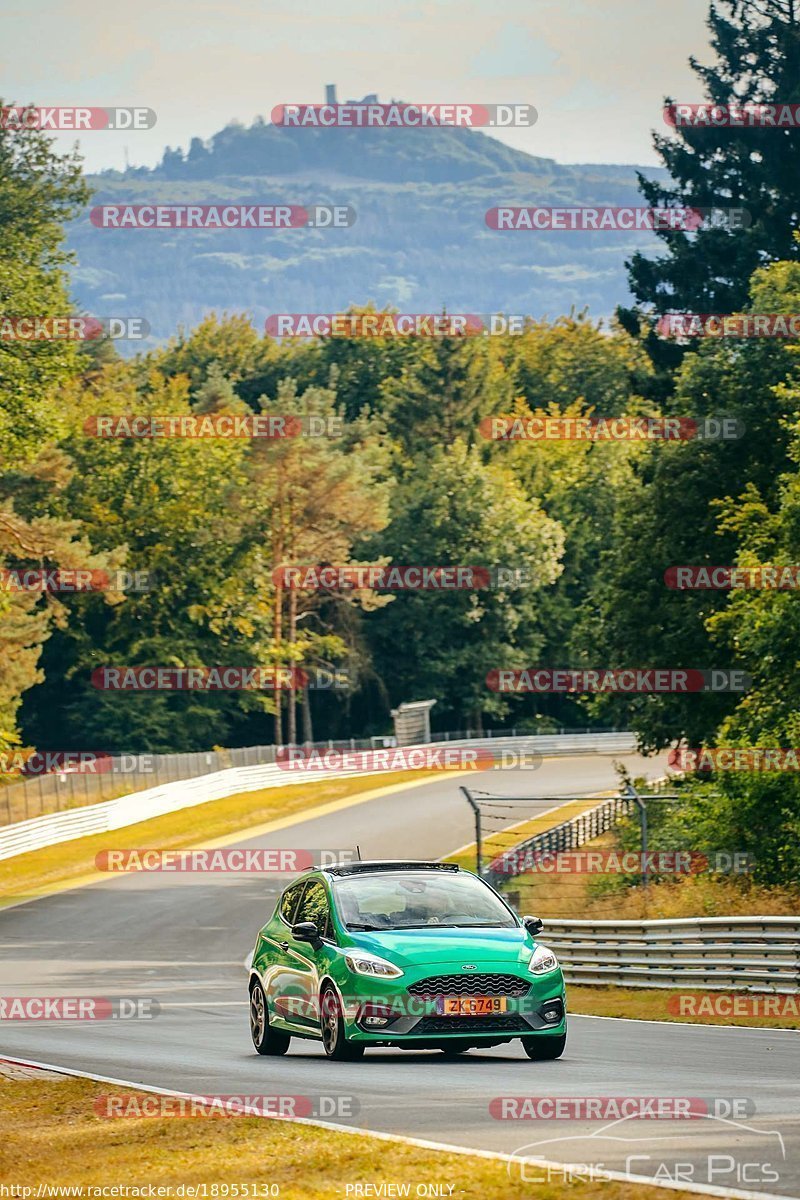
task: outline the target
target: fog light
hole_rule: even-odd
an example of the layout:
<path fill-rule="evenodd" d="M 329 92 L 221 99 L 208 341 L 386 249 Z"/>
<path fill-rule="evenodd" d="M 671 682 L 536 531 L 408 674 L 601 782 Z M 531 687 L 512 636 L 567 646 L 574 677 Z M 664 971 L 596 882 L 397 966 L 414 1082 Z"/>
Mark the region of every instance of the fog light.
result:
<path fill-rule="evenodd" d="M 557 998 L 546 1002 L 539 1008 L 538 1012 L 543 1021 L 550 1024 L 560 1023 L 564 1016 L 564 1006 L 562 1000 Z"/>
<path fill-rule="evenodd" d="M 357 1023 L 364 1029 L 380 1029 L 392 1024 L 397 1018 L 397 1014 L 389 1006 L 368 1002 L 363 1005 Z"/>

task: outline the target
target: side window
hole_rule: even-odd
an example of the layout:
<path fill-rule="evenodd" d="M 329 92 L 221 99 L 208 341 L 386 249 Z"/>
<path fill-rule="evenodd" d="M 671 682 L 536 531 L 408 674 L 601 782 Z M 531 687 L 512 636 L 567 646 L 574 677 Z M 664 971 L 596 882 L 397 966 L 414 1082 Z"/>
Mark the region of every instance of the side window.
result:
<path fill-rule="evenodd" d="M 319 930 L 322 937 L 331 937 L 330 917 L 328 900 L 324 885 L 319 880 L 313 880 L 307 884 L 300 904 L 294 919 L 294 923 L 313 921 Z"/>
<path fill-rule="evenodd" d="M 302 883 L 296 883 L 288 888 L 281 899 L 280 908 L 280 914 L 287 923 L 291 925 L 294 923 L 294 915 L 303 885 Z"/>

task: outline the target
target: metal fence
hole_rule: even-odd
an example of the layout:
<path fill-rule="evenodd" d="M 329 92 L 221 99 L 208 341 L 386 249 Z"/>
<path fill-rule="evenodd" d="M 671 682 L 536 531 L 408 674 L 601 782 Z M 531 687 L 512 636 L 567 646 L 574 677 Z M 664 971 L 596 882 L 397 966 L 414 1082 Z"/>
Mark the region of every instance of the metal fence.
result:
<path fill-rule="evenodd" d="M 508 848 L 493 858 L 486 868 L 482 870 L 481 855 L 479 849 L 479 873 L 494 887 L 532 868 L 540 857 L 574 850 L 594 838 L 598 838 L 623 817 L 629 816 L 635 805 L 632 794 L 623 792 L 568 820 L 538 833 Z M 558 797 L 566 802 L 584 797 Z M 476 811 L 476 828 L 479 827 L 479 815 Z M 468 792 L 467 788 L 462 787 L 462 792 Z"/>
<path fill-rule="evenodd" d="M 546 919 L 542 939 L 558 955 L 567 983 L 644 988 L 793 993 L 800 992 L 800 916 L 738 916 L 734 917 L 645 920 L 572 920 Z M 538 857 L 571 851 L 608 831 L 617 821 L 633 813 L 637 797 L 631 788 L 606 800 L 591 809 L 516 844 L 493 859 L 481 873 L 494 887 L 534 865 Z"/>
<path fill-rule="evenodd" d="M 106 832 L 163 814 L 243 792 L 310 782 L 347 775 L 381 774 L 381 770 L 362 766 L 304 770 L 300 768 L 286 769 L 271 761 L 249 766 L 235 766 L 189 778 L 184 778 L 101 802 L 36 817 L 0 828 L 0 860 L 33 850 L 89 834 Z M 599 734 L 538 738 L 503 739 L 522 752 L 555 754 L 562 753 L 614 753 L 634 747 L 634 735 Z M 331 743 L 331 749 L 350 749 L 350 743 Z M 275 746 L 250 750 L 268 749 L 274 761 Z M 372 749 L 369 742 L 353 749 Z M 228 752 L 237 755 L 249 752 L 242 750 Z M 470 748 L 481 743 L 469 742 Z"/>
<path fill-rule="evenodd" d="M 273 744 L 248 747 L 173 754 L 122 754 L 100 758 L 95 770 L 83 770 L 79 772 L 56 771 L 0 788 L 0 826 L 112 799 L 175 781 L 190 779 L 233 767 L 245 767 L 275 763 L 278 748 Z M 497 729 L 479 734 L 461 731 L 434 734 L 430 740 L 435 743 L 468 741 L 476 746 L 529 741 L 531 736 Z M 302 744 L 304 749 L 353 751 L 368 750 L 395 744 L 394 736 L 376 736 L 365 739 L 346 739 Z M 565 730 L 547 737 L 604 735 L 606 730 Z M 635 743 L 631 734 L 616 734 L 626 739 L 625 744 L 634 750 Z M 541 735 L 534 735 L 536 743 L 542 741 Z"/>
<path fill-rule="evenodd" d="M 449 741 L 482 741 L 505 738 L 519 738 L 572 735 L 585 735 L 613 733 L 630 735 L 628 731 L 616 726 L 573 727 L 558 726 L 553 728 L 539 731 L 528 729 L 498 729 L 481 731 L 469 729 L 460 731 L 431 732 L 431 742 Z"/>
<path fill-rule="evenodd" d="M 179 780 L 103 802 L 38 817 L 0 829 L 0 861 L 29 851 L 88 835 L 108 832 L 161 815 L 240 793 L 296 784 L 334 777 L 349 773 L 344 771 L 320 771 L 304 774 L 294 771 L 289 772 L 274 764 L 262 764 L 251 767 L 235 767 L 190 779 Z M 369 773 L 356 771 L 351 774 Z"/>
<path fill-rule="evenodd" d="M 748 990 L 762 992 L 797 993 L 800 989 L 800 916 L 738 916 L 732 917 L 655 920 L 546 920 L 541 938 L 558 955 L 568 983 L 649 988 L 694 988 L 706 990 Z"/>
<path fill-rule="evenodd" d="M 275 763 L 277 747 L 271 744 L 241 748 L 171 754 L 123 754 L 99 758 L 95 768 L 78 771 L 55 771 L 0 788 L 0 825 L 100 802 L 171 782 L 191 779 L 233 767 L 245 767 Z M 383 744 L 385 738 L 375 739 L 352 739 L 314 744 L 318 748 L 350 750 L 372 749 L 375 743 Z"/>

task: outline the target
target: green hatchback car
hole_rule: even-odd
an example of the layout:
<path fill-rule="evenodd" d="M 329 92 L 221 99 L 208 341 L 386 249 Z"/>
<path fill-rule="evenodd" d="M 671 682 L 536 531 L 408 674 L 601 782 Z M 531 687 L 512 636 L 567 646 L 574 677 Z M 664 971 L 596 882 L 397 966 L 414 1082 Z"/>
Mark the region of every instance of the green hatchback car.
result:
<path fill-rule="evenodd" d="M 520 919 L 497 892 L 479 877 L 452 864 L 405 861 L 367 861 L 310 870 L 284 890 L 268 923 L 259 931 L 251 960 L 249 985 L 251 1037 L 259 1055 L 284 1055 L 292 1037 L 321 1040 L 328 1057 L 337 1060 L 359 1059 L 368 1045 L 441 1050 L 450 1055 L 520 1039 L 529 1058 L 543 1060 L 560 1058 L 566 1043 L 566 998 L 562 972 L 553 952 L 535 941 L 543 922 L 530 916 Z"/>

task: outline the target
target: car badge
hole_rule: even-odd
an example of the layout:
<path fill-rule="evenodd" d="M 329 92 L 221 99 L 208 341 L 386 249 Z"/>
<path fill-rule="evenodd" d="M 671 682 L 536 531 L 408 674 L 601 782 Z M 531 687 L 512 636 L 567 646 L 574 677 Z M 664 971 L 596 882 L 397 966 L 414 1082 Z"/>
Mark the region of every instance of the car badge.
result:
<path fill-rule="evenodd" d="M 476 968 L 475 964 L 463 964 L 462 967 L 463 970 L 475 970 Z"/>

